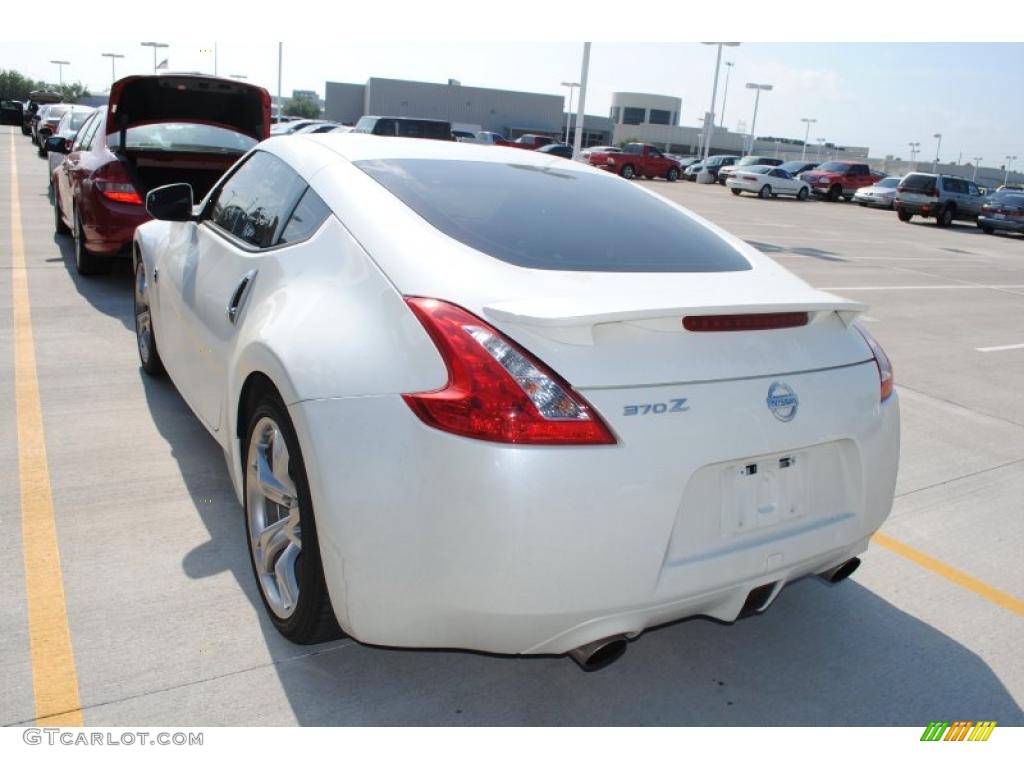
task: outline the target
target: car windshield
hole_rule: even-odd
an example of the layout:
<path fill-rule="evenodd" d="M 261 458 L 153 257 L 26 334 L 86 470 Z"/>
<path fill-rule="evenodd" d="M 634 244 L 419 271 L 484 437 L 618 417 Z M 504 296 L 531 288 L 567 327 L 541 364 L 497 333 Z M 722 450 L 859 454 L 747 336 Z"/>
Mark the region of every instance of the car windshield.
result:
<path fill-rule="evenodd" d="M 832 172 L 845 173 L 849 170 L 850 165 L 846 163 L 836 162 L 828 162 L 819 166 L 816 170 L 826 172 Z"/>
<path fill-rule="evenodd" d="M 883 179 L 878 182 L 875 186 L 888 188 L 894 188 L 898 186 L 899 182 L 899 177 L 889 177 Z"/>
<path fill-rule="evenodd" d="M 1004 190 L 991 195 L 990 202 L 1002 204 L 1020 205 L 1024 205 L 1024 192 Z"/>
<path fill-rule="evenodd" d="M 782 169 L 790 173 L 796 173 L 806 169 L 807 163 L 800 161 L 791 161 L 778 166 Z"/>
<path fill-rule="evenodd" d="M 522 164 L 428 159 L 364 160 L 355 164 L 438 230 L 469 247 L 511 264 L 534 269 L 605 272 L 725 272 L 751 269 L 749 262 L 724 240 L 664 200 L 620 179 L 603 173 Z"/>
<path fill-rule="evenodd" d="M 191 151 L 216 152 L 227 154 L 242 154 L 257 144 L 256 139 L 235 131 L 215 126 L 191 123 L 156 123 L 132 127 L 127 130 L 124 149 L 147 149 L 165 151 L 187 152 Z M 121 148 L 119 134 L 115 133 L 108 136 L 108 145 L 112 148 Z"/>

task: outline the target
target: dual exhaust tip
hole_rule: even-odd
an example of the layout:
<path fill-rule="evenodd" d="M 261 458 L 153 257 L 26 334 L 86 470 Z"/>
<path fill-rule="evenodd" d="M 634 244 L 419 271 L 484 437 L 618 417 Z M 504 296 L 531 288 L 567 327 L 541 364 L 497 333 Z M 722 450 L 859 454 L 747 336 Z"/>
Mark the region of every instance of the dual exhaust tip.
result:
<path fill-rule="evenodd" d="M 569 655 L 585 672 L 594 672 L 609 666 L 620 658 L 626 651 L 628 644 L 628 637 L 620 634 L 597 640 L 569 651 Z M 861 563 L 860 558 L 854 557 L 833 568 L 818 574 L 819 578 L 831 584 L 836 584 L 846 579 L 856 571 Z"/>

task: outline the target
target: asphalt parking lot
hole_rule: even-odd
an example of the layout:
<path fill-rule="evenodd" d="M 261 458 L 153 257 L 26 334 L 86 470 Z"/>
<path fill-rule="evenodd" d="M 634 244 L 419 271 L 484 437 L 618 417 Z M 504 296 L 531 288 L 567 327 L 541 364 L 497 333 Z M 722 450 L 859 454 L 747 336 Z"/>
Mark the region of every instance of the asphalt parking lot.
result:
<path fill-rule="evenodd" d="M 639 636 L 619 663 L 588 675 L 566 658 L 505 658 L 472 653 L 381 649 L 344 640 L 313 647 L 291 646 L 267 622 L 251 574 L 242 518 L 219 449 L 168 382 L 143 376 L 135 349 L 130 268 L 124 263 L 109 276 L 82 278 L 75 273 L 70 239 L 54 235 L 44 162 L 16 128 L 2 128 L 0 143 L 0 499 L 0 520 L 8 538 L 0 553 L 0 567 L 9 577 L 0 593 L 0 663 L 4 684 L 0 723 L 66 722 L 78 705 L 84 725 L 640 725 L 925 725 L 933 719 L 997 720 L 1000 725 L 1024 725 L 1024 561 L 1024 237 L 984 235 L 971 224 L 940 230 L 930 223 L 899 223 L 894 214 L 848 204 L 736 198 L 720 186 L 639 181 L 740 236 L 815 285 L 870 304 L 867 322 L 894 362 L 903 418 L 902 457 L 894 511 L 856 574 L 841 586 L 806 580 L 788 587 L 765 615 L 728 626 L 696 618 Z M 59 581 L 26 582 L 26 564 L 46 542 L 36 516 L 51 508 L 59 554 Z M 25 338 L 34 345 L 34 378 L 17 377 L 19 404 L 33 403 L 37 390 L 41 425 L 15 403 L 15 370 L 26 370 Z M 26 445 L 40 447 L 45 438 L 44 482 L 25 485 Z M 77 691 L 77 699 L 40 696 L 40 691 Z"/>

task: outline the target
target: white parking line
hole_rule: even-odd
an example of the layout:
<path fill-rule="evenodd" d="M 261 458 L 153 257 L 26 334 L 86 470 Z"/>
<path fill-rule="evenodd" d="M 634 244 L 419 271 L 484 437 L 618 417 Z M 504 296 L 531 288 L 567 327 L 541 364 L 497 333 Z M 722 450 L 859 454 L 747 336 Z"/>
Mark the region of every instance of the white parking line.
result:
<path fill-rule="evenodd" d="M 1012 350 L 1020 349 L 1024 349 L 1024 343 L 1016 344 L 997 346 L 976 348 L 976 351 L 983 352 L 992 352 Z"/>
<path fill-rule="evenodd" d="M 933 285 L 899 285 L 877 286 L 831 286 L 821 287 L 821 290 L 838 291 L 875 291 L 898 290 L 933 290 L 956 289 L 988 289 L 995 290 L 1024 288 L 1024 284 L 993 284 L 989 285 L 981 284 L 937 284 Z"/>

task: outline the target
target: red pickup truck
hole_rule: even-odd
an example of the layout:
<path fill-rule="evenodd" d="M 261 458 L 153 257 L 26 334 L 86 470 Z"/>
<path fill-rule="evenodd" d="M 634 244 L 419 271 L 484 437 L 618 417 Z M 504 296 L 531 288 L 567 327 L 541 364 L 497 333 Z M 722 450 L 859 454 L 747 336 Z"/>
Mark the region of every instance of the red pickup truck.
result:
<path fill-rule="evenodd" d="M 652 145 L 637 143 L 631 143 L 625 145 L 620 153 L 594 152 L 589 157 L 589 163 L 629 179 L 641 176 L 648 178 L 663 177 L 672 182 L 678 179 L 682 170 L 679 162 L 667 157 Z"/>
<path fill-rule="evenodd" d="M 858 189 L 873 185 L 882 179 L 884 175 L 871 170 L 867 164 L 844 161 L 832 161 L 821 164 L 816 168 L 801 174 L 799 178 L 809 184 L 813 195 L 835 202 L 841 197 L 850 201 Z"/>

